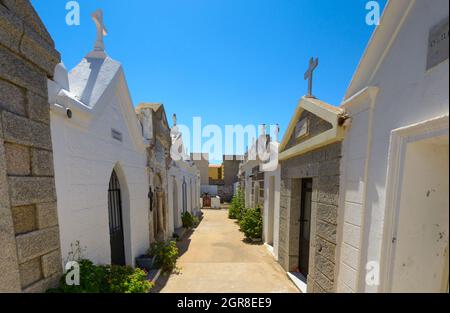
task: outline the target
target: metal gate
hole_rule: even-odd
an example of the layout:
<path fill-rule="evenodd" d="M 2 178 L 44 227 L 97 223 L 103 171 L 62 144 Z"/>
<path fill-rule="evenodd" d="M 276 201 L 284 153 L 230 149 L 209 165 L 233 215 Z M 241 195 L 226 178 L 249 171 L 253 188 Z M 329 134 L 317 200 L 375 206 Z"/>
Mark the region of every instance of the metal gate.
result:
<path fill-rule="evenodd" d="M 115 265 L 125 265 L 124 237 L 123 224 L 122 210 L 121 193 L 119 181 L 115 172 L 113 170 L 109 184 L 108 197 L 109 225 L 110 231 L 111 259 L 111 263 Z"/>
<path fill-rule="evenodd" d="M 310 177 L 305 179 L 302 179 L 301 194 L 300 223 L 299 251 L 299 271 L 307 278 L 309 271 L 310 240 L 311 219 L 312 197 L 313 188 L 312 190 L 313 181 Z"/>

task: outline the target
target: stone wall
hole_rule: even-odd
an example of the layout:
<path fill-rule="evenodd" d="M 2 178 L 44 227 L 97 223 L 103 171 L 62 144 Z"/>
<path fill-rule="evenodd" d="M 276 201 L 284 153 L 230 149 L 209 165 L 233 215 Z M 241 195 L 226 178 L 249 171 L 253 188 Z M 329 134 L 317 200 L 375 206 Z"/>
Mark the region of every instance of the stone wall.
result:
<path fill-rule="evenodd" d="M 191 155 L 191 159 L 196 165 L 200 172 L 201 185 L 209 185 L 209 172 L 208 174 L 209 166 L 209 155 L 205 153 L 192 153 Z"/>
<path fill-rule="evenodd" d="M 251 200 L 254 207 L 255 207 L 259 206 L 263 211 L 264 205 L 264 201 L 265 197 L 264 190 L 264 172 L 259 171 L 259 165 L 255 167 L 254 167 L 252 171 L 253 178 L 252 179 L 253 183 L 252 190 L 252 200 Z"/>
<path fill-rule="evenodd" d="M 224 170 L 224 176 L 225 184 L 228 185 L 232 185 L 237 182 L 238 178 L 237 176 L 239 171 L 239 167 L 242 161 L 243 157 L 241 156 L 224 156 L 223 160 Z"/>
<path fill-rule="evenodd" d="M 47 79 L 52 77 L 54 68 L 60 61 L 60 56 L 54 47 L 54 43 L 30 3 L 25 0 L 1 0 L 0 5 L 0 249 L 0 292 L 41 292 L 56 284 L 62 271 L 52 152 L 52 144 L 50 132 L 50 120 L 47 87 Z"/>
<path fill-rule="evenodd" d="M 286 161 L 281 162 L 280 219 L 279 244 L 279 261 L 286 271 L 295 271 L 298 265 L 299 253 L 299 233 L 300 229 L 299 222 L 300 216 L 301 178 L 313 178 L 312 214 L 311 219 L 311 238 L 308 283 L 308 292 L 331 292 L 335 290 L 336 239 L 339 193 L 339 182 L 341 151 L 341 143 L 339 142 Z"/>
<path fill-rule="evenodd" d="M 234 193 L 234 186 L 226 185 L 217 185 L 218 189 L 218 195 L 221 199 L 222 204 L 223 203 L 225 202 L 227 203 L 231 203 Z"/>
<path fill-rule="evenodd" d="M 234 185 L 238 180 L 238 175 L 240 163 L 242 162 L 242 156 L 238 156 L 232 155 L 234 156 L 224 156 L 223 160 L 224 170 L 224 178 L 225 188 L 223 196 L 225 202 L 231 202 L 234 195 Z"/>
<path fill-rule="evenodd" d="M 332 128 L 332 125 L 328 122 L 322 119 L 310 112 L 305 110 L 299 117 L 299 121 L 306 119 L 310 120 L 309 121 L 308 134 L 300 138 L 296 138 L 295 134 L 291 137 L 285 149 L 289 149 L 298 144 L 308 140 Z"/>
<path fill-rule="evenodd" d="M 147 142 L 147 164 L 149 171 L 149 184 L 153 193 L 152 212 L 149 216 L 149 237 L 150 243 L 167 239 L 171 236 L 169 221 L 169 200 L 168 171 L 171 160 L 170 154 L 171 144 L 170 130 L 167 124 L 167 118 L 163 104 L 147 103 L 142 103 L 136 109 L 137 117 L 142 126 L 144 138 Z"/>

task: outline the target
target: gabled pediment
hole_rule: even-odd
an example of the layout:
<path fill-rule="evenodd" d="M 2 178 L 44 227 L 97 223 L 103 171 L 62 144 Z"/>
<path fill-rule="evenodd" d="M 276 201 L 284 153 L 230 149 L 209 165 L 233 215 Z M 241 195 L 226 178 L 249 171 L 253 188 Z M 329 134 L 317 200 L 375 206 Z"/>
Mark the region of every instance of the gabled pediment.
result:
<path fill-rule="evenodd" d="M 136 149 L 145 151 L 145 145 L 141 126 L 137 118 L 133 105 L 123 69 L 120 63 L 108 57 L 103 60 L 93 61 L 86 58 L 69 73 L 61 64 L 55 70 L 55 81 L 49 81 L 49 98 L 52 105 L 52 111 L 59 114 L 67 115 L 67 110 L 71 110 L 71 117 L 66 119 L 67 122 L 85 129 L 89 129 L 108 112 L 108 108 L 116 102 L 118 108 L 116 118 L 123 118 L 132 141 Z M 69 86 L 69 90 L 65 89 Z"/>
<path fill-rule="evenodd" d="M 292 118 L 279 149 L 280 154 L 279 159 L 282 160 L 291 158 L 313 150 L 336 141 L 342 140 L 344 135 L 344 129 L 339 123 L 340 118 L 344 115 L 344 110 L 340 108 L 335 107 L 317 99 L 304 97 L 300 101 Z"/>
<path fill-rule="evenodd" d="M 99 101 L 116 77 L 121 68 L 121 64 L 108 57 L 104 59 L 96 58 L 84 58 L 75 68 L 70 71 L 69 76 L 70 92 L 75 95 L 75 97 L 89 107 L 94 107 Z"/>

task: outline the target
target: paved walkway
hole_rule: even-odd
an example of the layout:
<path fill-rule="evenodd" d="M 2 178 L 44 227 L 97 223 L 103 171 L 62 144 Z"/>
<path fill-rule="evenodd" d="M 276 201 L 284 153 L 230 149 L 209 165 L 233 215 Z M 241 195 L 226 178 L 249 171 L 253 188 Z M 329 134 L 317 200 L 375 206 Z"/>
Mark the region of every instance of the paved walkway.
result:
<path fill-rule="evenodd" d="M 261 293 L 265 292 L 272 293 L 298 292 L 281 267 L 269 253 L 264 245 L 251 245 L 243 242 L 244 236 L 238 229 L 238 225 L 233 221 L 228 219 L 226 210 L 205 210 L 204 218 L 199 226 L 179 244 L 181 256 L 178 261 L 178 267 L 180 267 L 180 273 L 163 276 L 158 280 L 153 292 L 172 293 Z"/>

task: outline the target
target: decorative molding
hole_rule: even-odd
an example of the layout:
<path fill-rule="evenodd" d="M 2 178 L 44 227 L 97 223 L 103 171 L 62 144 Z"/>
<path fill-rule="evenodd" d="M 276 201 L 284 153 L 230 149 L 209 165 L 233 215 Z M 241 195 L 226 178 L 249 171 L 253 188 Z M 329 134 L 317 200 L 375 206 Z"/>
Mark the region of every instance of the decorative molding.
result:
<path fill-rule="evenodd" d="M 345 95 L 345 99 L 347 99 L 357 92 L 356 91 L 364 86 L 371 85 L 374 77 L 377 73 L 386 56 L 387 56 L 398 34 L 411 10 L 415 4 L 416 0 L 397 0 L 388 2 L 385 9 L 379 25 L 376 29 L 369 42 L 350 83 Z"/>
<path fill-rule="evenodd" d="M 298 104 L 296 111 L 283 138 L 282 142 L 279 148 L 279 159 L 284 160 L 301 155 L 302 154 L 332 143 L 343 140 L 345 135 L 345 128 L 339 125 L 339 120 L 345 113 L 344 109 L 332 106 L 316 99 L 314 99 L 303 97 Z M 326 121 L 331 124 L 332 128 L 320 134 L 302 142 L 298 143 L 293 147 L 286 149 L 291 137 L 295 132 L 300 117 L 305 110 Z"/>
<path fill-rule="evenodd" d="M 388 159 L 387 179 L 386 188 L 386 201 L 384 218 L 385 222 L 384 225 L 380 269 L 381 281 L 380 292 L 390 292 L 392 282 L 391 278 L 393 263 L 392 257 L 395 255 L 395 247 L 391 241 L 397 229 L 395 222 L 398 218 L 398 208 L 400 201 L 401 194 L 400 189 L 403 176 L 403 170 L 402 165 L 404 161 L 407 144 L 418 141 L 442 135 L 448 135 L 449 127 L 449 115 L 444 115 L 415 124 L 400 128 L 392 131 Z"/>
<path fill-rule="evenodd" d="M 311 119 L 308 117 L 305 118 L 300 120 L 299 120 L 296 126 L 295 133 L 295 137 L 297 141 L 298 142 L 307 137 L 310 135 L 310 127 Z"/>

